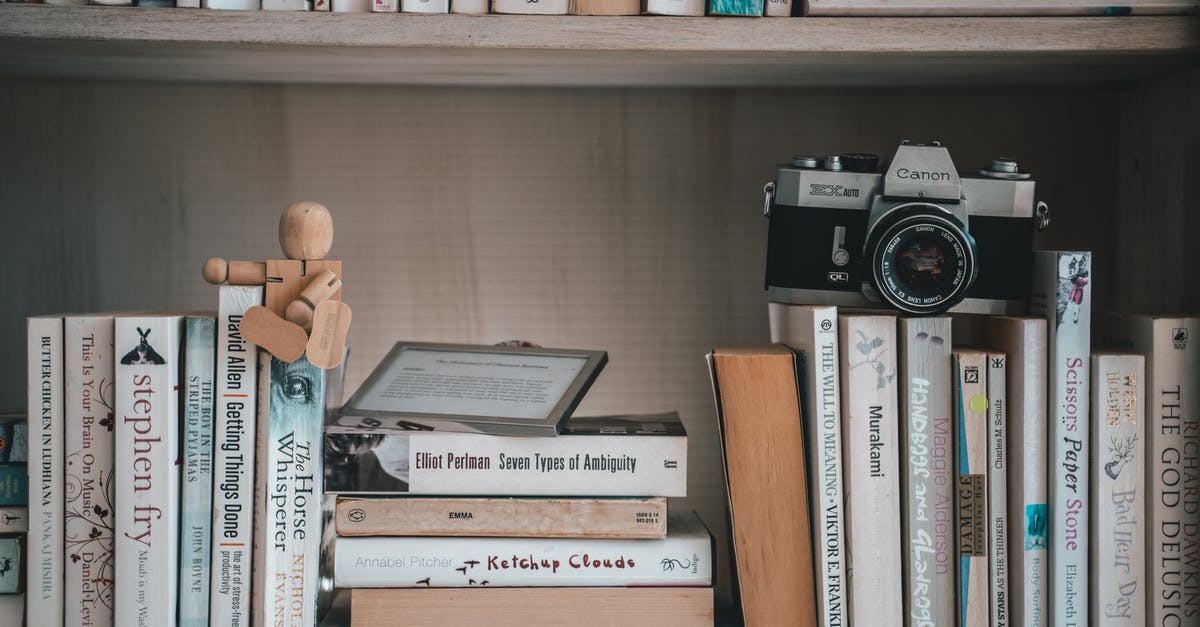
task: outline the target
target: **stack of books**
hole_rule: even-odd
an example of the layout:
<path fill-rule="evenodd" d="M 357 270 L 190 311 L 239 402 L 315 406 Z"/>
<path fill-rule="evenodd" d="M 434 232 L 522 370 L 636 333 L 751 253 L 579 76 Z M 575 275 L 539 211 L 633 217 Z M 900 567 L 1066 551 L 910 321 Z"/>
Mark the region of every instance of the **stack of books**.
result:
<path fill-rule="evenodd" d="M 348 592 L 353 625 L 388 625 L 400 614 L 413 624 L 447 623 L 558 624 L 713 624 L 713 548 L 710 533 L 694 512 L 668 512 L 667 498 L 687 495 L 687 437 L 677 413 L 616 417 L 572 417 L 555 424 L 547 435 L 502 435 L 510 430 L 501 418 L 457 421 L 445 415 L 424 421 L 418 412 L 398 420 L 361 410 L 379 380 L 392 399 L 430 395 L 418 388 L 433 377 L 478 383 L 486 378 L 480 371 L 434 372 L 432 368 L 410 377 L 418 366 L 394 367 L 390 356 L 325 430 L 325 495 L 333 503 L 336 534 L 328 546 L 334 587 Z M 519 352 L 505 352 L 485 358 L 462 357 L 443 359 L 473 368 L 493 368 L 524 356 Z M 498 410 L 504 400 L 487 405 Z"/>
<path fill-rule="evenodd" d="M 1091 256 L 1087 251 L 1038 251 L 1033 256 L 1034 277 L 1029 316 L 956 315 L 906 317 L 877 312 L 850 313 L 833 307 L 770 303 L 772 346 L 716 348 L 709 358 L 722 428 L 741 609 L 747 624 L 892 624 L 901 619 L 922 624 L 1131 625 L 1180 623 L 1194 605 L 1195 581 L 1200 580 L 1200 496 L 1195 449 L 1200 434 L 1193 397 L 1200 389 L 1200 352 L 1188 340 L 1200 330 L 1198 317 L 1096 314 L 1093 334 Z M 785 608 L 761 590 L 779 580 L 804 581 L 811 576 L 814 597 Z M 760 543 L 799 527 L 805 530 L 784 547 L 789 560 L 764 565 Z M 752 489 L 768 485 L 764 497 Z"/>

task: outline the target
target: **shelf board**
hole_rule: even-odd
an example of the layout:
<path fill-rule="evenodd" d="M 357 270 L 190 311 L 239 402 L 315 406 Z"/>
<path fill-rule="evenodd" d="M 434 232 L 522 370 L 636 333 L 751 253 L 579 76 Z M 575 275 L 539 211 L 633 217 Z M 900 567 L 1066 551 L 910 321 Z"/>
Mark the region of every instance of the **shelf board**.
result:
<path fill-rule="evenodd" d="M 1200 50 L 1200 16 L 972 18 L 708 18 L 288 13 L 7 4 L 0 3 L 0 75 L 210 82 L 257 82 L 504 86 L 667 86 L 671 87 L 886 86 L 1117 81 L 1155 76 L 1186 67 Z"/>

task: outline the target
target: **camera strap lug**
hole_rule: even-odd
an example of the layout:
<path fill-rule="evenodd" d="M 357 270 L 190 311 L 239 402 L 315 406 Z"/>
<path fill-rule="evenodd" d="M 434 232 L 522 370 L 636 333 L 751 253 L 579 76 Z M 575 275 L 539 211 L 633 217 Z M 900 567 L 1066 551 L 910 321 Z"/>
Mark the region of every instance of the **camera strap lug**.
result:
<path fill-rule="evenodd" d="M 1044 230 L 1049 226 L 1050 222 L 1049 207 L 1044 201 L 1038 201 L 1035 211 L 1035 224 L 1036 228 L 1039 232 Z"/>
<path fill-rule="evenodd" d="M 763 216 L 769 218 L 771 206 L 775 195 L 776 185 L 774 181 L 768 181 L 763 188 L 764 195 Z"/>

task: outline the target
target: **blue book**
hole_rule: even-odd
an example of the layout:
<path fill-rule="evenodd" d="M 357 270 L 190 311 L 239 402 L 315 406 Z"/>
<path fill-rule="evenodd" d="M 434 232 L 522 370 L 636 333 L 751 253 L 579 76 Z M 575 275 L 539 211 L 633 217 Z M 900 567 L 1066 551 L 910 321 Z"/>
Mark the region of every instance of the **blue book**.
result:
<path fill-rule="evenodd" d="M 710 15 L 753 16 L 763 16 L 763 0 L 709 0 L 708 13 Z"/>
<path fill-rule="evenodd" d="M 179 601 L 179 627 L 208 627 L 211 544 L 213 465 L 214 446 L 215 322 L 212 316 L 189 316 L 185 322 L 185 346 L 184 369 L 182 480 L 181 501 L 181 545 Z"/>
<path fill-rule="evenodd" d="M 288 364 L 260 350 L 259 391 L 260 406 L 267 408 L 266 423 L 259 421 L 255 504 L 252 581 L 253 616 L 286 617 L 288 625 L 313 625 L 317 623 L 318 569 L 322 530 L 322 476 L 323 426 L 326 407 L 327 373 L 311 364 L 306 356 Z"/>
<path fill-rule="evenodd" d="M 0 464 L 0 506 L 25 506 L 29 503 L 28 480 L 28 472 L 26 464 L 18 463 L 14 464 Z"/>

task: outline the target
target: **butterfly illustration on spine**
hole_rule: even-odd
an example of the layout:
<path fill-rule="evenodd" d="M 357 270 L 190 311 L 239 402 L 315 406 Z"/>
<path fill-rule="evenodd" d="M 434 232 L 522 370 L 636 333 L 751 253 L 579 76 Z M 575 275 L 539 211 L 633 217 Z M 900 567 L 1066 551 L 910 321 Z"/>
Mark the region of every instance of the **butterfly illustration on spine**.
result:
<path fill-rule="evenodd" d="M 148 342 L 149 329 L 144 330 L 139 326 L 137 330 L 140 336 L 139 344 L 132 350 L 127 353 L 121 358 L 120 363 L 124 365 L 160 365 L 165 364 L 165 360 Z"/>

